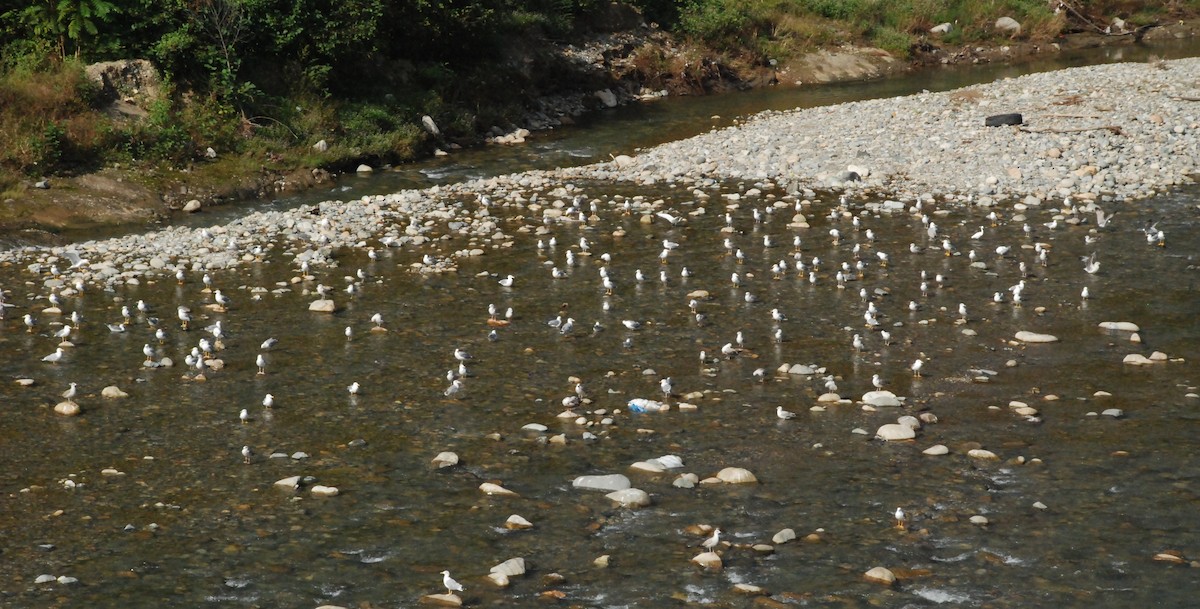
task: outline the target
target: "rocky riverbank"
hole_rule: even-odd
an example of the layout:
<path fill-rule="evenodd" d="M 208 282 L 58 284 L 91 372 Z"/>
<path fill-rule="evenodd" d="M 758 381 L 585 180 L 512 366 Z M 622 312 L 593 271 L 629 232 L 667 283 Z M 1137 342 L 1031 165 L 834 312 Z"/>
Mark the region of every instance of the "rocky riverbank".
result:
<path fill-rule="evenodd" d="M 1009 198 L 1054 199 L 1075 196 L 1121 201 L 1151 196 L 1167 188 L 1190 182 L 1199 158 L 1196 111 L 1200 63 L 1194 59 L 1146 64 L 1112 64 L 1035 74 L 956 91 L 859 102 L 790 112 L 767 112 L 730 127 L 603 164 L 562 170 L 559 177 L 626 180 L 649 184 L 666 180 L 768 180 L 814 188 L 838 188 L 906 199 L 955 194 L 985 204 Z M 1024 122 L 1019 126 L 985 127 L 986 116 L 1019 112 Z"/>
<path fill-rule="evenodd" d="M 602 34 L 575 44 L 563 44 L 558 50 L 560 60 L 592 83 L 609 83 L 609 88 L 552 93 L 539 98 L 522 122 L 522 129 L 509 133 L 497 127 L 488 136 L 497 143 L 520 145 L 529 131 L 553 129 L 572 124 L 576 117 L 592 108 L 642 102 L 667 95 L 683 95 L 765 85 L 804 86 L 875 78 L 924 66 L 1011 62 L 1072 49 L 1127 43 L 1133 38 L 1079 32 L 1051 45 L 1014 41 L 1008 45 L 921 47 L 910 61 L 900 60 L 878 49 L 844 46 L 820 50 L 773 67 L 728 65 L 710 65 L 699 79 L 680 74 L 647 73 L 646 49 L 659 48 L 664 56 L 683 53 L 666 34 L 653 28 L 631 27 L 621 31 Z M 30 188 L 18 199 L 7 199 L 0 211 L 0 225 L 15 241 L 54 242 L 51 231 L 121 224 L 148 224 L 162 220 L 194 200 L 204 206 L 270 197 L 326 183 L 338 176 L 322 170 L 267 167 L 273 163 L 220 157 L 184 170 L 109 167 L 97 172 L 51 178 L 44 189 Z M 1194 35 L 1195 23 L 1180 23 L 1151 29 L 1145 39 L 1185 38 Z M 967 111 L 975 100 L 962 96 L 956 111 Z M 1008 179 L 1010 168 L 1004 166 L 995 179 Z M 989 100 L 981 100 L 980 111 L 991 110 Z M 1054 124 L 1067 124 L 1066 118 L 1058 117 Z"/>
<path fill-rule="evenodd" d="M 102 283 L 136 281 L 148 275 L 227 268 L 259 258 L 279 246 L 295 253 L 297 262 L 330 263 L 340 248 L 421 245 L 440 238 L 465 237 L 472 242 L 421 270 L 452 270 L 455 257 L 480 255 L 490 248 L 512 246 L 512 236 L 489 211 L 491 205 L 517 206 L 538 219 L 587 220 L 586 209 L 565 204 L 582 193 L 570 183 L 582 180 L 614 180 L 639 184 L 707 188 L 723 181 L 741 182 L 740 190 L 782 187 L 812 199 L 815 190 L 830 189 L 855 196 L 897 200 L 897 211 L 916 201 L 1018 206 L 1021 210 L 1068 199 L 1111 204 L 1148 197 L 1191 181 L 1200 157 L 1200 122 L 1196 118 L 1200 58 L 1151 64 L 1112 64 L 1036 74 L 951 92 L 867 101 L 788 112 L 766 112 L 731 127 L 595 165 L 551 171 L 537 171 L 346 202 L 330 202 L 289 211 L 252 213 L 225 227 L 197 230 L 179 227 L 106 241 L 81 243 L 59 248 L 9 251 L 0 260 L 10 263 L 36 258 L 31 270 L 45 277 L 54 263 L 61 273 L 47 278 L 47 288 L 67 287 L 73 278 Z M 1019 112 L 1026 122 L 1020 126 L 984 127 L 986 115 Z M 91 263 L 75 265 L 65 278 L 63 251 L 74 251 Z M 627 201 L 631 210 L 648 215 L 660 210 L 650 200 Z"/>

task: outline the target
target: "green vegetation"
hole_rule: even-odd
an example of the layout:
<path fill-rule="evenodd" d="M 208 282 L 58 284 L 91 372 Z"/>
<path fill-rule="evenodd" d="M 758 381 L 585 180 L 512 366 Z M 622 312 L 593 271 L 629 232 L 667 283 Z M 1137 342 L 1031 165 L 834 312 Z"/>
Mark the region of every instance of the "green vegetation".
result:
<path fill-rule="evenodd" d="M 597 84 L 544 52 L 548 42 L 574 41 L 609 10 L 607 0 L 124 0 L 0 0 L 0 193 L 17 193 L 24 178 L 90 170 L 113 163 L 185 167 L 200 161 L 206 148 L 254 160 L 246 166 L 345 168 L 361 161 L 397 162 L 425 155 L 437 144 L 472 141 L 494 125 L 509 126 L 529 97 Z M 927 37 L 928 28 L 945 21 L 956 25 L 941 43 L 973 43 L 994 38 L 995 17 L 1009 15 L 1023 23 L 1022 39 L 1049 40 L 1072 26 L 1065 13 L 1055 14 L 1045 0 L 632 0 L 646 18 L 688 42 L 677 53 L 655 48 L 640 54 L 638 74 L 651 86 L 666 75 L 692 85 L 714 75 L 716 64 L 761 65 L 825 45 L 845 42 L 874 45 L 903 57 Z M 146 117 L 130 118 L 109 112 L 109 100 L 85 76 L 83 65 L 100 60 L 148 58 L 164 76 L 162 95 L 149 104 Z M 1073 0 L 1070 4 L 1087 17 L 1122 16 L 1133 26 L 1197 12 L 1200 0 L 1173 0 L 1152 4 L 1130 0 Z M 442 129 L 441 142 L 420 129 L 420 117 L 429 114 Z M 313 142 L 328 140 L 328 151 L 314 151 Z"/>

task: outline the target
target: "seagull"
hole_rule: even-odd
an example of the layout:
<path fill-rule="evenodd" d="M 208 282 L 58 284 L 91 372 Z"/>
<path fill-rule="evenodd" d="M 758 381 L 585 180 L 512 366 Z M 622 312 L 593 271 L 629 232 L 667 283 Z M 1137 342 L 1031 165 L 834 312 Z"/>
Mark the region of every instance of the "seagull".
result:
<path fill-rule="evenodd" d="M 786 420 L 790 419 L 795 418 L 796 414 L 793 412 L 785 410 L 782 406 L 777 406 L 776 414 L 779 419 Z"/>
<path fill-rule="evenodd" d="M 713 530 L 712 535 L 701 544 L 706 550 L 711 551 L 719 544 L 720 531 L 719 527 Z"/>
<path fill-rule="evenodd" d="M 622 320 L 622 325 L 626 328 L 630 330 L 638 330 L 642 327 L 642 323 L 635 320 Z"/>
<path fill-rule="evenodd" d="M 33 332 L 36 322 L 31 314 L 25 314 L 23 317 L 23 322 L 27 328 L 27 332 Z"/>
<path fill-rule="evenodd" d="M 1085 286 L 1082 290 L 1081 293 L 1081 298 L 1085 300 L 1089 299 L 1090 295 L 1088 287 Z"/>
<path fill-rule="evenodd" d="M 376 328 L 382 328 L 384 322 L 381 313 L 375 313 L 369 320 L 374 324 Z"/>
<path fill-rule="evenodd" d="M 665 220 L 671 224 L 672 226 L 676 226 L 681 221 L 681 217 L 677 216 L 673 216 L 665 212 L 656 212 L 656 216 Z"/>
<path fill-rule="evenodd" d="M 123 323 L 116 324 L 106 324 L 110 332 L 115 333 L 122 333 L 126 332 L 126 325 Z"/>
<path fill-rule="evenodd" d="M 883 389 L 884 385 L 884 381 L 880 377 L 878 374 L 874 374 L 872 378 L 872 383 L 875 388 L 879 390 Z"/>
<path fill-rule="evenodd" d="M 907 517 L 905 513 L 901 507 L 897 507 L 894 515 L 896 522 L 896 529 L 904 530 L 905 528 Z"/>
<path fill-rule="evenodd" d="M 508 275 L 507 277 L 498 281 L 498 284 L 503 287 L 508 288 L 512 287 L 514 283 L 514 275 Z"/>
<path fill-rule="evenodd" d="M 267 393 L 264 397 L 262 401 L 262 405 L 267 408 L 273 407 L 274 401 L 274 397 L 271 393 Z"/>
<path fill-rule="evenodd" d="M 354 382 L 346 388 L 351 396 L 359 394 L 360 386 L 358 382 Z"/>
<path fill-rule="evenodd" d="M 77 384 L 73 382 L 69 384 L 69 388 L 60 395 L 68 401 L 70 401 L 75 397 L 77 393 Z"/>
<path fill-rule="evenodd" d="M 70 336 L 72 328 L 70 326 L 64 325 L 60 330 L 56 331 L 53 335 L 55 337 L 64 340 Z"/>
<path fill-rule="evenodd" d="M 269 350 L 277 344 L 278 340 L 272 337 L 267 339 L 261 343 L 260 348 L 262 350 Z"/>
<path fill-rule="evenodd" d="M 665 398 L 669 398 L 672 394 L 673 390 L 673 385 L 671 377 L 666 377 L 660 380 L 660 388 Z"/>
<path fill-rule="evenodd" d="M 462 585 L 451 577 L 449 570 L 445 570 L 440 573 L 443 575 L 443 584 L 447 590 L 447 594 L 450 595 L 456 592 L 462 592 L 464 589 Z"/>
<path fill-rule="evenodd" d="M 1084 262 L 1084 270 L 1089 274 L 1095 274 L 1100 269 L 1100 262 L 1096 261 L 1096 254 L 1092 253 L 1090 256 L 1081 258 Z"/>
<path fill-rule="evenodd" d="M 258 368 L 258 375 L 266 375 L 266 367 L 267 361 L 264 355 L 260 353 L 256 357 L 256 364 Z"/>
<path fill-rule="evenodd" d="M 455 397 L 459 393 L 460 393 L 463 387 L 463 384 L 461 380 L 455 379 L 448 388 L 444 392 L 445 397 Z"/>
<path fill-rule="evenodd" d="M 911 364 L 911 368 L 914 377 L 921 377 L 921 370 L 924 364 L 923 360 L 918 358 Z"/>
<path fill-rule="evenodd" d="M 456 348 L 453 354 L 454 358 L 458 361 L 465 361 L 473 359 L 472 355 L 460 348 Z"/>
<path fill-rule="evenodd" d="M 57 363 L 61 361 L 64 355 L 64 351 L 62 347 L 58 347 L 55 352 L 42 358 L 42 361 L 50 363 Z"/>
<path fill-rule="evenodd" d="M 87 264 L 90 260 L 81 258 L 77 252 L 71 251 L 62 251 L 62 256 L 68 259 L 71 263 L 70 269 L 74 269 Z"/>
<path fill-rule="evenodd" d="M 251 461 L 251 456 L 254 454 L 249 446 L 243 446 L 241 450 L 242 455 L 244 460 L 244 463 L 249 464 Z"/>
<path fill-rule="evenodd" d="M 191 320 L 190 309 L 185 306 L 179 306 L 177 309 L 177 316 L 181 323 L 182 330 L 186 331 Z"/>
<path fill-rule="evenodd" d="M 351 326 L 346 326 L 344 333 L 345 336 L 348 341 L 352 340 L 353 334 L 353 330 Z"/>
<path fill-rule="evenodd" d="M 242 408 L 239 414 L 239 418 L 240 422 L 244 424 L 248 422 L 250 418 L 248 411 L 248 409 Z"/>

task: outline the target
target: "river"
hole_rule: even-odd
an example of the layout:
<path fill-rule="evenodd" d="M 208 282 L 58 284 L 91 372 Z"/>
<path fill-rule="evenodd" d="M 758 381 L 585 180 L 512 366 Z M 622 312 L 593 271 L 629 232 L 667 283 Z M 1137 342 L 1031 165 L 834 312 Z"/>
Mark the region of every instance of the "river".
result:
<path fill-rule="evenodd" d="M 1191 606 L 1199 581 L 1197 507 L 1198 340 L 1196 187 L 1123 206 L 1107 229 L 1076 213 L 1049 229 L 1049 210 L 1017 210 L 945 206 L 936 240 L 915 214 L 878 212 L 875 202 L 820 193 L 808 204 L 767 184 L 725 184 L 704 190 L 583 182 L 583 200 L 599 203 L 586 221 L 545 224 L 515 206 L 493 208 L 513 247 L 458 261 L 458 272 L 424 276 L 410 270 L 421 258 L 476 244 L 456 236 L 427 248 L 354 248 L 305 277 L 282 246 L 210 280 L 233 301 L 222 311 L 196 275 L 65 296 L 61 309 L 84 316 L 61 363 L 47 363 L 63 319 L 47 312 L 39 276 L 18 267 L 0 269 L 12 310 L 1 323 L 0 441 L 4 449 L 0 604 L 10 607 L 410 607 L 441 589 L 442 569 L 464 584 L 466 605 L 523 607 L 558 602 L 580 607 L 747 606 Z M 584 128 L 559 131 L 520 148 L 473 151 L 368 178 L 346 178 L 346 196 L 600 158 L 691 133 L 760 110 L 959 86 L 1024 68 L 936 71 L 894 81 L 663 102 L 619 110 Z M 648 508 L 618 508 L 603 493 L 572 488 L 578 475 L 623 473 L 652 499 Z M 183 356 L 222 321 L 221 370 L 187 370 Z M 929 418 L 912 443 L 873 440 L 877 428 L 904 414 Z M 830 390 L 855 400 L 872 389 L 872 375 L 903 400 L 901 407 L 817 401 Z M 730 465 L 753 471 L 757 484 L 674 484 L 685 471 L 705 480 Z M 690 564 L 708 533 L 704 525 L 721 528 L 721 570 Z M 622 201 L 637 198 L 688 220 L 677 227 L 625 211 Z M 518 556 L 529 570 L 501 589 L 484 578 L 492 566 Z M 341 309 L 333 315 L 307 311 L 318 283 L 334 286 Z M 684 465 L 657 475 L 630 471 L 633 462 L 677 454 Z M 69 383 L 77 383 L 81 416 L 63 418 L 52 410 Z M 472 352 L 460 395 L 444 395 L 457 370 L 456 347 Z M 1141 367 L 1121 363 L 1125 354 L 1160 351 L 1169 361 Z M 579 379 L 587 399 L 572 418 L 558 418 Z M 900 581 L 885 587 L 862 578 L 871 567 L 888 566 Z M 1052 333 L 1060 342 L 1028 345 L 1012 339 L 1018 330 Z M 667 412 L 631 413 L 632 398 L 666 400 Z M 1103 321 L 1135 321 L 1141 339 L 1097 327 Z M 1147 241 L 1141 228 L 1153 222 L 1168 235 L 1164 248 Z M 1084 273 L 1078 259 L 1102 248 L 1100 272 Z M 438 469 L 430 461 L 443 450 L 458 453 L 460 465 Z M 177 305 L 191 306 L 196 319 L 186 332 L 174 318 Z M 243 211 L 232 208 L 182 221 L 212 223 Z M 312 476 L 297 492 L 273 485 L 288 476 Z M 779 373 L 782 364 L 813 364 L 817 375 Z M 175 367 L 147 368 L 143 345 Z M 805 271 L 771 272 L 779 260 L 806 262 Z M 499 483 L 520 496 L 485 495 L 483 482 Z M 504 527 L 512 513 L 533 522 L 527 531 Z M 110 332 L 125 305 L 131 308 L 127 331 Z M 727 357 L 719 351 L 740 333 L 745 347 Z M 312 496 L 315 483 L 339 488 L 337 497 Z M 558 317 L 577 320 L 569 333 L 546 325 Z M 1034 243 L 1050 246 L 1046 267 L 1036 262 Z M 879 327 L 864 327 L 866 308 L 878 308 Z M 98 395 L 112 384 L 130 395 L 116 400 Z M 37 326 L 27 333 L 19 313 L 36 312 Z M 813 228 L 786 226 L 798 209 Z M 995 452 L 996 461 L 967 456 L 976 447 Z M 956 255 L 942 255 L 942 237 L 960 245 Z M 611 295 L 600 284 L 601 267 L 615 280 Z M 1019 307 L 1007 288 L 1026 281 Z M 759 599 L 737 584 L 759 585 L 768 596 Z M 381 313 L 386 331 L 372 331 L 372 314 Z M 908 367 L 917 357 L 926 363 L 919 378 Z M 78 579 L 37 583 L 40 574 Z M 677 244 L 662 264 L 663 239 Z M 787 527 L 798 539 L 772 542 Z M 921 453 L 942 444 L 949 455 Z M 295 207 L 304 198 L 266 204 Z"/>

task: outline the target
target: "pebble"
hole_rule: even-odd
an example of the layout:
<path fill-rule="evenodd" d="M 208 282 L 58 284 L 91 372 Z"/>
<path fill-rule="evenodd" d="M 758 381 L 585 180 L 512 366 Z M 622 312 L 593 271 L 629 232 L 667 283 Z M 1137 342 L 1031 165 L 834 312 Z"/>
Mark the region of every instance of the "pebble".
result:
<path fill-rule="evenodd" d="M 459 464 L 459 457 L 455 452 L 444 451 L 435 456 L 431 461 L 432 465 L 439 469 L 453 466 Z"/>
<path fill-rule="evenodd" d="M 110 399 L 116 399 L 125 398 L 130 395 L 116 386 L 106 386 L 101 392 L 102 397 Z"/>
<path fill-rule="evenodd" d="M 629 488 L 611 492 L 606 494 L 606 498 L 610 499 L 622 507 L 629 508 L 645 507 L 651 505 L 651 498 L 645 491 L 635 488 Z"/>
<path fill-rule="evenodd" d="M 985 517 L 981 515 L 973 515 L 969 519 L 972 524 L 981 525 L 981 526 L 989 524 L 989 520 Z"/>
<path fill-rule="evenodd" d="M 772 538 L 773 543 L 778 544 L 783 544 L 796 538 L 796 535 L 794 530 L 790 528 L 785 528 L 776 533 Z"/>
<path fill-rule="evenodd" d="M 968 451 L 967 455 L 971 458 L 981 460 L 999 460 L 999 457 L 991 451 L 984 449 L 973 449 Z"/>
<path fill-rule="evenodd" d="M 607 475 L 588 475 L 576 477 L 571 485 L 575 488 L 584 490 L 609 491 L 607 492 L 629 489 L 632 485 L 628 477 L 621 474 L 611 474 Z"/>
<path fill-rule="evenodd" d="M 494 483 L 485 482 L 479 486 L 479 490 L 485 494 L 497 496 L 520 497 L 517 493 Z"/>
<path fill-rule="evenodd" d="M 864 573 L 864 578 L 869 581 L 889 586 L 894 585 L 897 579 L 892 571 L 882 566 L 877 566 Z"/>
<path fill-rule="evenodd" d="M 1027 331 L 1018 331 L 1015 336 L 1016 340 L 1027 343 L 1051 343 L 1060 341 L 1057 337 L 1049 334 L 1044 334 Z"/>
<path fill-rule="evenodd" d="M 942 444 L 936 444 L 922 451 L 923 454 L 927 455 L 936 456 L 945 455 L 949 453 L 949 448 Z"/>
<path fill-rule="evenodd" d="M 753 473 L 743 468 L 735 467 L 725 467 L 716 474 L 716 478 L 725 483 L 732 484 L 757 484 L 758 480 Z"/>
<path fill-rule="evenodd" d="M 916 436 L 916 432 L 911 426 L 895 423 L 882 425 L 876 432 L 875 437 L 885 441 L 901 441 L 914 439 Z"/>
<path fill-rule="evenodd" d="M 704 552 L 695 556 L 691 560 L 691 562 L 709 570 L 718 570 L 722 568 L 722 559 L 716 552 Z"/>
<path fill-rule="evenodd" d="M 505 522 L 505 527 L 510 530 L 524 530 L 533 528 L 533 524 L 522 516 L 515 514 L 511 514 Z"/>

